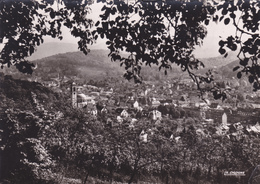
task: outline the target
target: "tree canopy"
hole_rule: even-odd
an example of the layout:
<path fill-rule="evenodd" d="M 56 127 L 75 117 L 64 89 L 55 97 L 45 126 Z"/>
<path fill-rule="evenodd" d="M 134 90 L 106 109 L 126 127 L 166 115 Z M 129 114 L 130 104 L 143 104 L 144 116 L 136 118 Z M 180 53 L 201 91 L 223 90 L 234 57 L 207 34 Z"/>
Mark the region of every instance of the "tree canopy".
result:
<path fill-rule="evenodd" d="M 15 1 L 0 0 L 0 43 L 4 43 L 4 47 L 1 52 L 0 61 L 3 67 L 7 65 L 15 65 L 19 71 L 26 73 L 32 73 L 34 65 L 26 60 L 26 57 L 34 53 L 37 47 L 44 42 L 44 36 L 50 36 L 61 39 L 63 38 L 61 27 L 64 26 L 70 29 L 72 35 L 81 39 L 78 42 L 79 49 L 86 54 L 89 52 L 88 45 L 94 43 L 99 37 L 108 39 L 106 44 L 110 52 L 109 56 L 115 61 L 118 60 L 122 66 L 126 68 L 125 78 L 134 80 L 139 83 L 142 79 L 140 74 L 142 65 L 158 65 L 159 70 L 163 69 L 166 75 L 173 63 L 179 65 L 183 71 L 188 73 L 196 83 L 199 90 L 204 91 L 200 84 L 214 82 L 214 77 L 211 70 L 202 76 L 193 71 L 205 65 L 193 55 L 196 46 L 201 45 L 207 33 L 207 25 L 211 22 L 224 22 L 225 26 L 229 24 L 235 26 L 236 30 L 233 34 L 219 42 L 219 53 L 226 57 L 229 50 L 238 51 L 239 64 L 233 68 L 237 73 L 239 79 L 245 74 L 255 90 L 260 89 L 260 67 L 258 61 L 260 57 L 260 39 L 259 34 L 260 12 L 260 2 L 255 0 L 253 1 L 244 0 L 232 1 L 175 1 L 171 0 L 161 1 L 123 1 L 119 0 L 109 1 L 98 1 L 104 4 L 100 15 L 101 21 L 95 22 L 89 18 L 90 8 L 91 1 L 69 0 Z M 210 90 L 217 99 L 226 97 L 224 89 L 213 86 Z"/>

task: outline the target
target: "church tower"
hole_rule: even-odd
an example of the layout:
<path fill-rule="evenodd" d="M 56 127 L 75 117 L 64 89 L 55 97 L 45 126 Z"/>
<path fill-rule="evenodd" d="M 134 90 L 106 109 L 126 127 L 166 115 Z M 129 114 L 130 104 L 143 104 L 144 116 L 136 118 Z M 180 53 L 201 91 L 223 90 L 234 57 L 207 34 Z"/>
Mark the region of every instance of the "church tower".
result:
<path fill-rule="evenodd" d="M 203 120 L 207 119 L 206 118 L 206 113 L 205 109 L 200 109 L 200 115 Z"/>
<path fill-rule="evenodd" d="M 227 114 L 225 112 L 222 116 L 222 122 L 223 126 L 227 126 Z"/>
<path fill-rule="evenodd" d="M 71 89 L 72 95 L 72 107 L 75 108 L 77 107 L 77 87 L 75 83 L 73 81 Z"/>

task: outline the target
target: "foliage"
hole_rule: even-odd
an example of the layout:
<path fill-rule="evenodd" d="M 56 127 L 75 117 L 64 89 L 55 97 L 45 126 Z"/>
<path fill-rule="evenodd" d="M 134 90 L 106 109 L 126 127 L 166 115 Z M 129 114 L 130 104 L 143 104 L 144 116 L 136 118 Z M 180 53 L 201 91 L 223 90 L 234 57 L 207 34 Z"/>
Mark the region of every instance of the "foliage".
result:
<path fill-rule="evenodd" d="M 1 75 L 0 78 L 0 86 L 1 86 L 0 90 L 1 100 L 2 100 L 1 105 L 2 108 L 5 108 L 9 107 L 21 109 L 28 110 L 34 109 L 38 102 L 46 107 L 56 109 L 59 107 L 60 101 L 59 102 L 60 98 L 63 94 L 59 94 L 52 91 L 52 90 L 45 87 L 41 84 L 36 82 L 31 82 L 23 80 L 13 79 L 13 77 L 8 75 L 4 76 L 5 75 Z M 37 96 L 37 100 L 33 99 L 35 94 Z"/>
<path fill-rule="evenodd" d="M 1 167 L 5 168 L 3 175 L 4 178 L 9 178 L 12 183 L 39 183 L 37 182 L 46 183 L 50 178 L 52 173 L 51 169 L 55 164 L 51 157 L 49 153 L 43 145 L 40 134 L 47 125 L 46 118 L 44 122 L 43 116 L 34 114 L 29 111 L 23 111 L 17 110 L 7 109 L 1 118 L 1 124 L 3 132 L 2 140 L 3 148 L 2 152 L 3 162 Z"/>
<path fill-rule="evenodd" d="M 97 31 L 101 36 L 101 37 L 105 35 L 108 40 L 107 44 L 109 49 L 112 60 L 120 60 L 122 65 L 124 65 L 127 72 L 125 76 L 128 79 L 134 78 L 136 81 L 140 81 L 141 61 L 147 65 L 155 64 L 159 65 L 159 69 L 163 68 L 167 69 L 171 68 L 171 63 L 175 63 L 181 67 L 185 71 L 194 68 L 198 68 L 201 63 L 191 55 L 195 45 L 201 44 L 201 42 L 206 35 L 206 28 L 200 24 L 207 18 L 207 12 L 214 13 L 214 9 L 205 6 L 201 3 L 189 3 L 175 2 L 171 3 L 153 2 L 145 2 L 137 1 L 134 5 L 129 5 L 123 1 L 114 1 L 113 3 L 107 4 L 101 9 L 105 12 L 101 17 L 102 18 L 101 27 L 97 27 Z M 122 57 L 120 54 L 120 49 L 129 53 L 129 57 Z M 136 19 L 132 18 L 134 15 Z M 96 25 L 100 24 L 98 21 Z"/>
<path fill-rule="evenodd" d="M 2 159 L 1 168 L 5 168 L 1 176 L 3 178 L 9 179 L 13 183 L 52 183 L 52 169 L 55 165 L 55 162 L 46 147 L 42 139 L 45 137 L 45 129 L 49 127 L 50 123 L 54 121 L 56 117 L 59 117 L 59 113 L 50 112 L 45 110 L 45 107 L 53 111 L 59 106 L 60 102 L 58 102 L 61 98 L 49 89 L 44 87 L 38 83 L 18 80 L 13 79 L 11 76 L 5 76 L 1 75 L 0 79 L 1 89 L 0 91 L 1 99 L 0 105 L 1 109 L 0 127 L 2 132 L 1 135 L 1 143 L 2 149 L 0 154 Z"/>
<path fill-rule="evenodd" d="M 234 25 L 236 29 L 236 34 L 229 36 L 226 40 L 222 40 L 218 43 L 220 47 L 219 52 L 226 57 L 227 55 L 226 49 L 233 50 L 240 50 L 237 56 L 239 59 L 239 66 L 234 67 L 233 71 L 241 70 L 237 74 L 237 78 L 241 78 L 243 73 L 247 75 L 249 83 L 252 83 L 255 91 L 259 89 L 259 81 L 258 79 L 260 74 L 259 69 L 258 61 L 260 57 L 259 48 L 260 43 L 259 28 L 260 18 L 259 20 L 260 14 L 259 9 L 260 5 L 259 1 L 251 1 L 253 2 L 245 1 L 238 1 L 237 4 L 233 3 L 224 3 L 223 5 L 219 5 L 218 9 L 222 10 L 221 14 L 220 21 L 224 20 L 224 23 L 227 25 L 231 21 L 233 25 Z M 246 39 L 242 38 L 246 37 Z M 239 15 L 239 17 L 236 16 Z"/>
<path fill-rule="evenodd" d="M 61 39 L 63 38 L 61 30 L 61 26 L 64 26 L 70 29 L 73 36 L 81 38 L 78 43 L 80 50 L 86 54 L 88 53 L 87 44 L 91 42 L 92 36 L 90 32 L 90 28 L 93 22 L 85 16 L 89 13 L 89 8 L 86 6 L 88 2 L 83 3 L 79 0 L 69 1 L 62 1 L 64 6 L 65 7 L 54 7 L 54 0 L 38 1 L 16 1 L 0 0 L 0 28 L 0 43 L 3 43 L 7 38 L 7 40 L 1 52 L 1 61 L 2 67 L 7 64 L 8 66 L 15 65 L 18 70 L 25 73 L 32 73 L 33 71 L 34 64 L 27 61 L 25 57 L 32 55 L 35 51 L 37 46 L 38 46 L 44 42 L 43 37 L 48 35 L 52 37 Z"/>
<path fill-rule="evenodd" d="M 212 71 L 208 71 L 205 76 L 196 75 L 192 70 L 197 69 L 201 66 L 204 67 L 203 63 L 193 56 L 194 46 L 202 44 L 203 40 L 207 33 L 205 25 L 208 25 L 210 21 L 220 21 L 224 20 L 224 24 L 228 25 L 231 19 L 233 24 L 236 28 L 236 37 L 229 36 L 226 41 L 222 40 L 219 43 L 220 47 L 219 52 L 227 58 L 226 48 L 235 51 L 240 47 L 240 51 L 238 55 L 241 65 L 245 67 L 238 73 L 237 77 L 241 78 L 241 72 L 248 74 L 249 83 L 254 83 L 254 89 L 257 90 L 259 73 L 257 61 L 259 57 L 258 49 L 259 45 L 259 34 L 255 31 L 259 30 L 259 2 L 255 1 L 251 3 L 248 1 L 229 2 L 211 5 L 200 2 L 186 2 L 172 1 L 160 2 L 156 1 L 148 2 L 138 1 L 132 4 L 120 1 L 115 1 L 107 4 L 101 9 L 105 12 L 101 17 L 102 18 L 101 27 L 97 27 L 97 31 L 103 38 L 104 34 L 108 40 L 107 44 L 109 49 L 112 60 L 119 60 L 127 71 L 125 77 L 128 79 L 134 78 L 136 82 L 140 82 L 140 72 L 142 63 L 148 65 L 155 64 L 164 69 L 167 74 L 167 69 L 171 68 L 171 62 L 181 66 L 183 71 L 187 71 L 192 79 L 197 83 L 197 87 L 202 91 L 205 90 L 200 84 L 204 82 L 209 83 L 214 80 Z M 225 99 L 227 90 L 214 86 L 210 89 L 216 99 L 220 98 Z M 129 53 L 129 57 L 122 57 L 121 51 Z M 245 33 L 249 38 L 243 41 L 242 37 Z M 240 13 L 239 19 L 235 16 Z M 249 59 L 253 64 L 248 64 Z M 240 68 L 237 66 L 234 71 Z M 217 14 L 221 12 L 221 17 Z M 98 21 L 96 25 L 100 25 Z M 238 24 L 242 24 L 243 28 Z"/>
<path fill-rule="evenodd" d="M 243 171 L 248 170 L 245 177 L 241 178 L 240 182 L 247 182 L 255 166 L 259 161 L 258 134 L 254 135 L 243 130 L 229 132 L 225 135 L 218 135 L 213 127 L 203 127 L 199 118 L 188 114 L 188 118 L 170 117 L 164 116 L 162 120 L 155 122 L 146 117 L 141 117 L 133 123 L 130 117 L 121 122 L 117 122 L 113 111 L 102 117 L 91 116 L 82 109 L 74 109 L 63 101 L 60 109 L 62 112 L 54 111 L 45 104 L 41 105 L 37 102 L 38 95 L 33 95 L 32 99 L 36 100 L 36 104 L 31 104 L 34 108 L 23 110 L 17 105 L 15 109 L 6 94 L 7 90 L 1 95 L 6 97 L 6 104 L 1 115 L 2 143 L 3 147 L 0 153 L 3 157 L 5 172 L 2 177 L 13 183 L 57 183 L 65 181 L 69 178 L 79 179 L 84 183 L 90 182 L 92 177 L 97 178 L 102 181 L 117 182 L 126 182 L 130 183 L 142 181 L 151 182 L 155 180 L 159 182 L 178 183 L 193 183 L 197 182 L 210 183 L 231 183 L 238 182 L 237 178 L 223 176 L 223 171 Z M 170 107 L 165 111 L 180 114 L 179 109 Z M 106 124 L 108 116 L 113 123 L 111 127 Z M 32 89 L 38 84 L 32 83 Z"/>

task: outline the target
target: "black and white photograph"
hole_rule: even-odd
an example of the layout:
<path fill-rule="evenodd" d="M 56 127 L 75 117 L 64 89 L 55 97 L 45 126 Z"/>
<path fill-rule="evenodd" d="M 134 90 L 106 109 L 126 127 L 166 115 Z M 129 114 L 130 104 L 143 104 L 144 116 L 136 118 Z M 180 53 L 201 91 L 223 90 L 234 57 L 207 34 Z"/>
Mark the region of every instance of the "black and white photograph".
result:
<path fill-rule="evenodd" d="M 260 0 L 0 0 L 0 184 L 260 184 Z"/>

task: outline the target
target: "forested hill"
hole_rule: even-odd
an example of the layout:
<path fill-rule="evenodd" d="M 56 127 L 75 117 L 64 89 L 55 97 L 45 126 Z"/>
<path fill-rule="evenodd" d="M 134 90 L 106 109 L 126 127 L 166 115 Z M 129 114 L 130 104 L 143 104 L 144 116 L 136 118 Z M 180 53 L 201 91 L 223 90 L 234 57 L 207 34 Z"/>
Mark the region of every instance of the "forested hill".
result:
<path fill-rule="evenodd" d="M 58 73 L 61 76 L 72 77 L 76 76 L 85 80 L 96 79 L 101 80 L 108 77 L 114 77 L 123 79 L 123 75 L 125 71 L 124 66 L 120 67 L 120 61 L 112 62 L 108 55 L 110 51 L 106 50 L 92 50 L 88 55 L 85 55 L 81 52 L 70 52 L 51 56 L 34 61 L 38 66 L 36 70 L 34 71 L 34 75 L 42 77 L 58 77 Z M 151 67 L 144 65 L 141 70 L 141 74 L 144 80 L 158 80 L 162 79 L 179 77 L 181 75 L 186 75 L 186 73 L 181 72 L 180 68 L 176 65 L 172 65 L 172 69 L 167 72 L 167 76 L 166 78 L 163 71 L 159 71 L 157 66 Z M 220 56 L 212 58 L 203 58 L 202 60 L 206 66 L 204 70 L 205 72 L 210 68 L 214 67 L 219 73 L 228 65 L 235 60 L 235 55 L 230 52 L 227 58 Z M 228 74 L 232 73 L 232 66 L 227 69 L 229 70 L 224 74 Z"/>
<path fill-rule="evenodd" d="M 106 50 L 92 50 L 88 55 L 85 55 L 81 52 L 70 52 L 62 54 L 59 54 L 33 61 L 35 63 L 37 63 L 37 68 L 34 72 L 33 76 L 44 78 L 48 78 L 60 76 L 65 76 L 70 78 L 73 77 L 78 77 L 82 79 L 89 80 L 91 79 L 100 80 L 110 77 L 114 77 L 123 79 L 123 75 L 125 72 L 124 66 L 120 66 L 120 61 L 112 62 L 108 55 L 110 53 Z M 164 71 L 159 71 L 157 67 L 143 66 L 141 73 L 142 77 L 146 80 L 157 80 L 164 77 Z M 167 77 L 171 77 L 178 76 L 181 71 L 175 67 L 169 72 Z"/>
<path fill-rule="evenodd" d="M 237 56 L 236 53 L 232 52 L 229 52 L 227 56 L 228 57 L 225 57 L 221 55 L 217 56 L 218 57 L 203 58 L 199 59 L 205 64 L 205 68 L 214 68 L 212 67 L 217 68 L 224 67 L 229 64 L 236 60 L 237 60 Z"/>
<path fill-rule="evenodd" d="M 57 77 L 63 77 L 65 76 L 71 79 L 79 78 L 85 82 L 91 80 L 101 80 L 106 79 L 110 77 L 117 78 L 123 80 L 123 76 L 125 72 L 124 66 L 120 67 L 120 61 L 112 62 L 108 55 L 110 51 L 106 50 L 92 50 L 88 55 L 84 55 L 81 51 L 75 52 L 70 52 L 59 54 L 54 55 L 32 61 L 37 64 L 37 68 L 34 71 L 32 76 L 19 73 L 14 67 L 2 70 L 4 73 L 10 75 L 14 76 L 14 78 L 25 79 L 32 77 L 37 77 L 37 79 L 45 81 L 49 81 Z M 220 75 L 222 74 L 228 77 L 233 77 L 236 73 L 232 72 L 233 66 L 229 64 L 235 60 L 234 54 L 230 54 L 226 59 L 222 56 L 211 58 L 203 58 L 202 60 L 206 67 L 202 69 L 202 73 L 204 73 L 209 69 L 214 67 Z M 172 65 L 172 69 L 167 72 L 167 76 L 165 76 L 164 71 L 159 71 L 157 65 L 150 67 L 144 64 L 141 71 L 141 76 L 147 81 L 162 80 L 173 78 L 178 78 L 181 76 L 187 76 L 188 74 L 184 72 L 181 72 L 180 68 L 176 65 Z M 225 72 L 222 72 L 224 68 Z"/>
<path fill-rule="evenodd" d="M 54 108 L 55 109 L 59 107 L 59 103 L 61 103 L 62 95 L 54 92 L 50 89 L 43 86 L 39 83 L 35 82 L 24 81 L 26 80 L 13 79 L 12 76 L 5 75 L 2 73 L 0 73 L 0 107 L 4 109 L 7 108 L 11 108 L 27 110 L 34 109 L 36 104 L 33 100 L 33 96 L 36 96 L 36 98 L 39 104 L 43 105 L 46 107 Z"/>
<path fill-rule="evenodd" d="M 34 71 L 35 75 L 43 77 L 47 75 L 48 76 L 56 77 L 58 75 L 70 77 L 76 76 L 82 78 L 102 78 L 107 75 L 112 76 L 123 75 L 123 68 L 120 68 L 119 63 L 114 63 L 109 60 L 108 56 L 108 52 L 104 50 L 93 50 L 87 55 L 85 55 L 81 52 L 71 52 L 60 54 L 55 55 L 34 61 L 38 65 L 36 70 Z"/>

